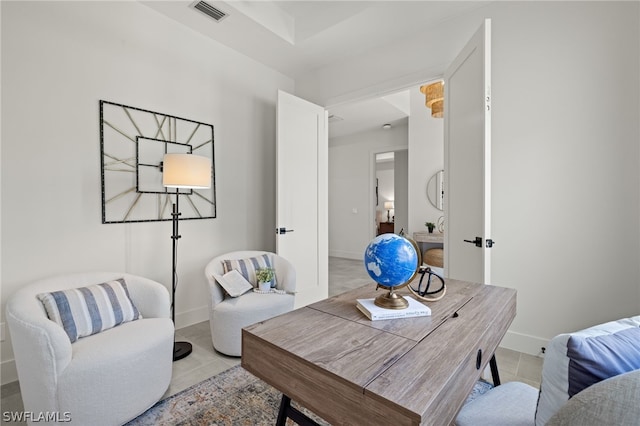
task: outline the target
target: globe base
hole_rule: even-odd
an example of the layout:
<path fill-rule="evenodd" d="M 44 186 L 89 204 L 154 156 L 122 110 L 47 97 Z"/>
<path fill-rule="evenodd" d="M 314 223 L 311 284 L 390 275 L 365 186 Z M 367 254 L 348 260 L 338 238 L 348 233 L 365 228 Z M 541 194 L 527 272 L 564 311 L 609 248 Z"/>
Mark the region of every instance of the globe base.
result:
<path fill-rule="evenodd" d="M 395 309 L 399 310 L 408 308 L 409 304 L 407 300 L 402 296 L 390 290 L 387 294 L 381 295 L 375 298 L 374 303 L 377 306 L 387 309 Z"/>

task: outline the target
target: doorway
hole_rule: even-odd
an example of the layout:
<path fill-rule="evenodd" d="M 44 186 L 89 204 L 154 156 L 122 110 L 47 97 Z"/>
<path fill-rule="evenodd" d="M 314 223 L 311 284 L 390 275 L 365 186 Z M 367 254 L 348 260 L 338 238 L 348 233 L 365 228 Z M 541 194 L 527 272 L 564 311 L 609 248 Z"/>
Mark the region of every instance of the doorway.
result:
<path fill-rule="evenodd" d="M 381 221 L 386 222 L 388 209 L 384 210 L 384 202 L 393 199 L 395 207 L 389 212 L 391 217 L 395 216 L 394 229 L 396 233 L 403 229 L 410 237 L 415 232 L 426 231 L 425 222 L 436 222 L 443 213 L 431 205 L 427 197 L 427 184 L 432 175 L 444 167 L 443 122 L 441 118 L 433 118 L 425 104 L 424 94 L 420 92 L 420 85 L 416 84 L 392 94 L 347 103 L 328 108 L 329 114 L 329 255 L 333 256 L 361 260 L 365 247 L 378 232 L 378 226 Z M 375 154 L 401 151 L 405 158 L 406 186 L 388 196 L 376 192 L 376 165 Z M 357 132 L 339 133 L 351 124 L 362 126 Z"/>
<path fill-rule="evenodd" d="M 398 149 L 398 150 L 375 153 L 375 167 L 376 203 L 373 207 L 373 214 L 375 218 L 375 233 L 371 237 L 387 232 L 398 233 L 402 230 L 406 231 L 408 227 L 408 149 Z"/>

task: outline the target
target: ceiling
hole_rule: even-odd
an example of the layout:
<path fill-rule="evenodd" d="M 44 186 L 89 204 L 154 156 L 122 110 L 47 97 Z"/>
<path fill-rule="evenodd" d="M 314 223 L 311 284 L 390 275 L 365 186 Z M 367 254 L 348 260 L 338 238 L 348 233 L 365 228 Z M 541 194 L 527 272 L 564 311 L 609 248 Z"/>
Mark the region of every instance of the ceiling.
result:
<path fill-rule="evenodd" d="M 305 1 L 283 1 L 205 0 L 208 4 L 228 14 L 224 19 L 217 21 L 192 7 L 198 1 L 188 0 L 173 1 L 141 1 L 147 6 L 229 47 L 294 79 L 311 71 L 407 37 L 422 31 L 430 25 L 434 25 L 488 3 L 484 1 L 333 1 L 327 0 Z M 329 111 L 330 115 L 340 116 L 343 120 L 330 122 L 330 137 L 342 136 L 406 119 L 408 112 L 408 92 L 360 102 L 356 105 L 344 105 Z"/>

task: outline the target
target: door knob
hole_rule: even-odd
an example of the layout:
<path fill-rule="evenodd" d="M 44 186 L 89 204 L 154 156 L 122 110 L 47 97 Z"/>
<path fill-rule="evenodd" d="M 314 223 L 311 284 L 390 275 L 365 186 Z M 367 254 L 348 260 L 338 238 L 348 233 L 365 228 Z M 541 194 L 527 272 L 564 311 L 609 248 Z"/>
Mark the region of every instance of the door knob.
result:
<path fill-rule="evenodd" d="M 477 247 L 482 247 L 482 238 L 480 237 L 475 237 L 475 239 L 473 240 L 462 240 L 465 242 L 474 244 Z"/>
<path fill-rule="evenodd" d="M 286 229 L 285 227 L 281 227 L 276 229 L 276 234 L 284 234 L 290 232 L 294 232 L 294 230 L 292 229 Z"/>

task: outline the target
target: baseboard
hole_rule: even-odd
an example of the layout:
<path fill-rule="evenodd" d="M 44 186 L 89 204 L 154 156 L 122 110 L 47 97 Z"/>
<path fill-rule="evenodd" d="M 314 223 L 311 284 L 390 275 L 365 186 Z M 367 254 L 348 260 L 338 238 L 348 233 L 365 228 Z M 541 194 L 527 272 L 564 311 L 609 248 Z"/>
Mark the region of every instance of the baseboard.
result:
<path fill-rule="evenodd" d="M 340 250 L 329 250 L 329 256 L 332 257 L 336 257 L 349 259 L 356 260 L 362 260 L 363 256 L 362 252 L 352 252 Z"/>
<path fill-rule="evenodd" d="M 15 360 L 11 358 L 11 360 L 2 361 L 0 364 L 0 384 L 4 385 L 18 380 L 17 370 Z"/>
<path fill-rule="evenodd" d="M 540 356 L 542 353 L 542 348 L 547 346 L 550 340 L 544 339 L 538 337 L 512 331 L 507 331 L 507 332 L 500 344 L 501 347 L 536 356 Z"/>
<path fill-rule="evenodd" d="M 189 311 L 176 314 L 176 329 L 180 329 L 205 321 L 209 321 L 209 314 L 207 306 L 203 306 Z"/>

